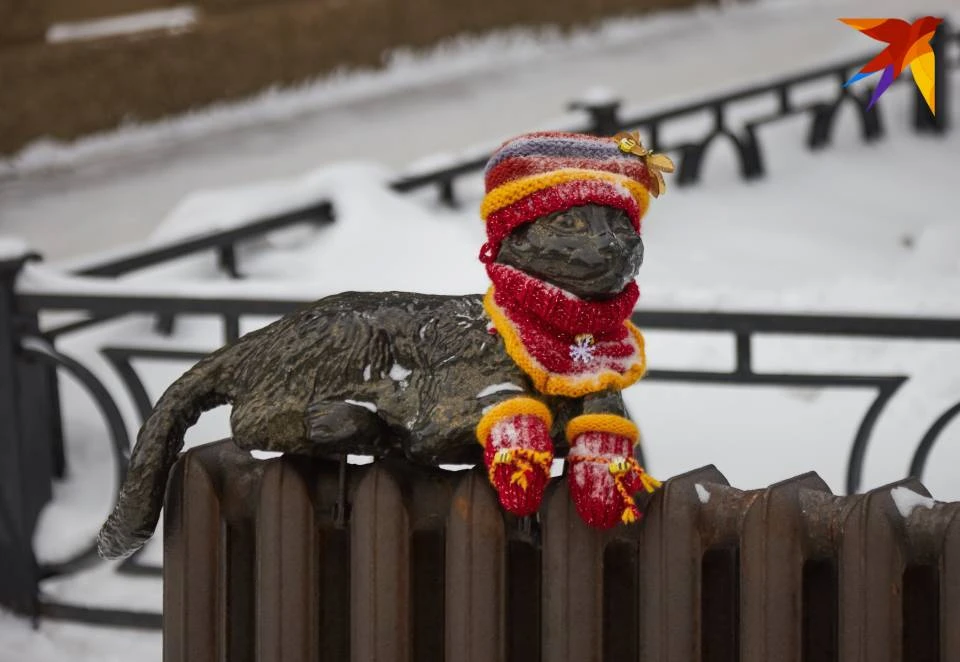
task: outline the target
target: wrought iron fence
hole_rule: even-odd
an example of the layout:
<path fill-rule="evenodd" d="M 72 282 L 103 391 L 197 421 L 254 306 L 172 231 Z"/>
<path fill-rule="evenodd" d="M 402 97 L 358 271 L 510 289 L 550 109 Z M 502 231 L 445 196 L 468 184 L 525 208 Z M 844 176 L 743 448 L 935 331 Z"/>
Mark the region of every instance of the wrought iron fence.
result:
<path fill-rule="evenodd" d="M 52 482 L 65 471 L 57 372 L 70 373 L 89 392 L 107 422 L 118 477 L 124 474 L 129 452 L 128 427 L 115 398 L 130 398 L 142 422 L 152 401 L 131 361 L 138 358 L 179 361 L 199 359 L 196 352 L 148 349 L 133 345 L 104 347 L 100 351 L 117 372 L 127 393 L 112 394 L 89 367 L 57 350 L 57 340 L 67 335 L 135 312 L 156 315 L 161 330 L 170 331 L 176 315 L 194 314 L 211 315 L 223 320 L 224 342 L 237 338 L 243 316 L 278 316 L 299 308 L 307 301 L 240 298 L 203 299 L 185 296 L 144 296 L 137 294 L 81 294 L 71 289 L 16 287 L 24 262 L 36 257 L 24 254 L 0 262 L 0 449 L 6 461 L 0 467 L 0 602 L 25 613 L 141 627 L 159 627 L 159 615 L 125 610 L 96 609 L 42 600 L 37 588 L 43 578 L 72 573 L 99 562 L 91 545 L 64 562 L 43 567 L 37 564 L 30 541 L 38 514 L 50 497 Z M 621 118 L 617 103 L 589 107 L 591 125 L 570 128 L 608 134 L 624 128 L 642 128 L 660 150 L 677 152 L 682 183 L 697 181 L 704 152 L 719 137 L 734 141 L 744 177 L 763 174 L 763 162 L 757 130 L 765 124 L 800 113 L 812 117 L 808 146 L 820 147 L 828 143 L 838 105 L 853 102 L 860 110 L 864 139 L 872 140 L 883 134 L 877 107 L 866 111 L 866 96 L 842 88 L 835 99 L 806 105 L 793 104 L 790 90 L 803 83 L 818 80 L 840 80 L 861 63 L 859 59 L 640 117 Z M 910 375 L 773 374 L 754 371 L 751 360 L 752 340 L 766 334 L 960 340 L 960 320 L 880 317 L 661 311 L 638 311 L 633 318 L 642 328 L 680 331 L 703 330 L 732 334 L 736 340 L 736 368 L 729 372 L 689 370 L 651 370 L 648 379 L 698 383 L 823 386 L 875 390 L 875 399 L 863 417 L 849 453 L 846 484 L 849 493 L 859 490 L 865 453 L 878 416 Z M 234 247 L 239 242 L 294 223 L 330 223 L 335 217 L 331 204 L 322 201 L 309 208 L 256 221 L 232 229 L 150 247 L 75 267 L 70 275 L 109 278 L 201 251 L 217 251 L 219 265 L 234 278 L 241 276 Z M 483 168 L 485 157 L 394 182 L 392 187 L 403 192 L 436 185 L 443 199 L 453 204 L 455 179 Z M 658 144 L 663 123 L 703 111 L 713 113 L 714 127 L 702 140 L 670 146 Z M 780 99 L 778 111 L 732 130 L 726 110 L 731 103 L 772 94 Z M 926 459 L 942 431 L 960 412 L 960 402 L 932 422 L 918 445 L 908 474 L 921 477 Z M 915 127 L 942 133 L 948 129 L 949 75 L 938 74 L 940 113 L 932 119 L 918 97 Z M 935 42 L 942 70 L 960 65 L 960 57 L 947 53 L 950 42 L 960 45 L 960 34 L 942 28 Z M 41 328 L 39 312 L 81 311 L 83 319 Z M 136 556 L 118 569 L 124 573 L 159 575 L 161 568 L 146 566 Z"/>
<path fill-rule="evenodd" d="M 589 115 L 586 123 L 569 127 L 569 131 L 611 136 L 622 130 L 640 130 L 645 136 L 645 144 L 658 152 L 672 153 L 678 163 L 676 182 L 683 187 L 699 181 L 706 151 L 720 138 L 733 143 L 741 176 L 748 180 L 763 176 L 766 171 L 760 134 L 761 128 L 798 115 L 808 116 L 810 122 L 806 142 L 809 149 L 822 149 L 830 144 L 840 108 L 845 102 L 856 109 L 863 141 L 870 142 L 882 138 L 884 131 L 879 105 L 868 108 L 873 89 L 857 90 L 843 86 L 850 76 L 874 56 L 866 56 L 820 67 L 765 83 L 761 83 L 650 113 L 628 116 L 622 114 L 620 100 L 570 103 L 570 110 L 583 110 Z M 937 115 L 932 115 L 919 93 L 915 94 L 913 125 L 918 132 L 943 133 L 949 129 L 951 96 L 949 71 L 960 66 L 960 48 L 951 49 L 951 45 L 960 45 L 960 31 L 951 32 L 949 26 L 940 28 L 931 43 L 936 55 Z M 440 201 L 451 206 L 456 204 L 455 183 L 460 177 L 482 171 L 490 155 L 484 154 L 445 167 L 400 178 L 391 185 L 396 191 L 405 192 L 431 187 L 437 187 Z M 661 139 L 665 126 L 708 112 L 712 119 L 712 128 L 699 140 L 670 143 Z M 733 104 L 765 99 L 776 100 L 776 110 L 746 120 L 738 128 L 730 119 Z M 797 89 L 819 81 L 836 83 L 836 95 L 831 99 L 802 102 L 795 101 Z M 899 77 L 896 82 L 909 82 L 908 77 Z"/>

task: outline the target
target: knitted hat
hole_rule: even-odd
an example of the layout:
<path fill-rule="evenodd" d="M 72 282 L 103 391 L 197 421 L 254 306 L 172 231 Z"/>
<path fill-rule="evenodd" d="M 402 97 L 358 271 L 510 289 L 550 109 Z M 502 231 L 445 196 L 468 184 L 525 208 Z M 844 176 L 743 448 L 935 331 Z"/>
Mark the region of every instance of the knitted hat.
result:
<path fill-rule="evenodd" d="M 651 154 L 643 148 L 637 135 L 621 133 L 613 138 L 561 132 L 537 132 L 519 136 L 504 143 L 490 158 L 485 169 L 485 196 L 481 205 L 481 217 L 485 221 L 488 240 L 481 249 L 480 259 L 484 262 L 492 262 L 498 253 L 502 240 L 517 227 L 551 213 L 590 203 L 622 209 L 627 214 L 638 233 L 651 195 L 657 196 L 664 186 L 658 170 L 672 171 L 672 163 L 664 156 Z"/>

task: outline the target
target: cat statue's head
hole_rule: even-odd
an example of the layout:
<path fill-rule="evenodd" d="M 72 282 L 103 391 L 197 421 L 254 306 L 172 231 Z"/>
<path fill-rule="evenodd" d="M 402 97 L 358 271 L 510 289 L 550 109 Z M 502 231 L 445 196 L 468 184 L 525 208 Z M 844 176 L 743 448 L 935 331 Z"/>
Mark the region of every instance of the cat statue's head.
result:
<path fill-rule="evenodd" d="M 636 276 L 643 260 L 644 246 L 640 236 L 641 222 L 652 198 L 658 197 L 665 189 L 662 173 L 674 170 L 669 158 L 646 149 L 636 133 L 623 133 L 610 137 L 558 132 L 538 132 L 518 136 L 499 146 L 485 167 L 485 193 L 480 212 L 486 226 L 487 240 L 480 253 L 481 262 L 508 265 L 584 299 L 604 299 L 618 295 Z"/>

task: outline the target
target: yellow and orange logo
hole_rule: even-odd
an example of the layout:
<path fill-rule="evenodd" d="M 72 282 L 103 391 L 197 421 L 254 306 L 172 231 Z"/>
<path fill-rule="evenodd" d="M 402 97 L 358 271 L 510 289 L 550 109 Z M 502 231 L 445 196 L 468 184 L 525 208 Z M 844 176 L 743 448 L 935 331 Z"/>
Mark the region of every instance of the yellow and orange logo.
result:
<path fill-rule="evenodd" d="M 928 16 L 909 23 L 901 19 L 881 18 L 843 18 L 839 20 L 872 38 L 888 44 L 886 48 L 845 83 L 846 87 L 877 72 L 882 72 L 881 78 L 867 108 L 871 108 L 895 79 L 909 66 L 915 82 L 932 113 L 936 113 L 935 88 L 935 55 L 929 43 L 943 19 Z"/>

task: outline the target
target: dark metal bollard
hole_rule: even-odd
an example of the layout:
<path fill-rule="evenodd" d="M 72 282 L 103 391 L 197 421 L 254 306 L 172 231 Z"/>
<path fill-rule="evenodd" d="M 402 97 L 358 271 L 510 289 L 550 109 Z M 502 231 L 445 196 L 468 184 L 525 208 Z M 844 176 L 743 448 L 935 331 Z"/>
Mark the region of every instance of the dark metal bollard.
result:
<path fill-rule="evenodd" d="M 938 28 L 930 44 L 935 56 L 935 92 L 936 114 L 931 113 L 919 89 L 914 86 L 914 128 L 919 132 L 942 134 L 949 130 L 950 118 L 950 104 L 951 100 L 950 89 L 951 78 L 947 64 L 947 47 L 951 33 L 949 22 L 945 20 Z"/>
<path fill-rule="evenodd" d="M 21 613 L 36 616 L 38 569 L 32 546 L 32 535 L 40 509 L 50 497 L 53 468 L 49 450 L 25 435 L 31 424 L 24 418 L 24 365 L 20 358 L 20 336 L 25 322 L 18 313 L 14 289 L 15 282 L 25 262 L 35 256 L 24 250 L 18 254 L 10 253 L 0 260 L 0 458 L 0 588 L 0 604 Z"/>
<path fill-rule="evenodd" d="M 587 132 L 599 136 L 612 136 L 621 130 L 621 123 L 619 117 L 620 100 L 612 99 L 606 101 L 579 101 L 571 102 L 568 106 L 568 110 L 584 110 L 590 117 L 591 125 Z"/>

